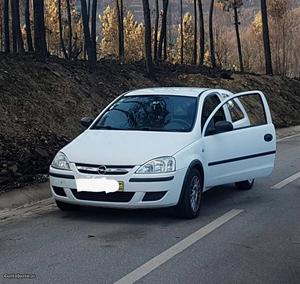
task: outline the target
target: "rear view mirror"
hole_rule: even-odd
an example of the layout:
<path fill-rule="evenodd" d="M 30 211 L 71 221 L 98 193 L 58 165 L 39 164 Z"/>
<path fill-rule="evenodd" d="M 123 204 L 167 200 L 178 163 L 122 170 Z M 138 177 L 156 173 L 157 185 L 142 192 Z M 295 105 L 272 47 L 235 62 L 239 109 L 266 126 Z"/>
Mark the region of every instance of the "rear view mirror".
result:
<path fill-rule="evenodd" d="M 83 127 L 87 128 L 91 125 L 94 120 L 94 119 L 89 117 L 85 117 L 83 118 L 82 118 L 80 122 Z"/>
<path fill-rule="evenodd" d="M 231 131 L 233 130 L 233 124 L 231 122 L 227 121 L 219 121 L 215 123 L 215 129 L 216 133 L 221 133 Z"/>

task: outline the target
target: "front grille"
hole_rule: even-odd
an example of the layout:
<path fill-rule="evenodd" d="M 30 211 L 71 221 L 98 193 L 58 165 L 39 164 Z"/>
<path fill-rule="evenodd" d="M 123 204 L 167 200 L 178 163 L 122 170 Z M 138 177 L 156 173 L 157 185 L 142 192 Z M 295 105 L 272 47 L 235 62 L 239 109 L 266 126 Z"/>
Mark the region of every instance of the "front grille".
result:
<path fill-rule="evenodd" d="M 161 191 L 159 192 L 146 192 L 146 194 L 144 196 L 142 201 L 156 201 L 162 199 L 165 195 L 167 191 Z"/>
<path fill-rule="evenodd" d="M 63 188 L 61 187 L 52 186 L 53 190 L 54 191 L 56 195 L 63 196 L 67 197 L 66 196 L 66 194 Z"/>
<path fill-rule="evenodd" d="M 76 199 L 83 200 L 95 201 L 110 202 L 120 202 L 125 203 L 130 201 L 134 195 L 134 192 L 115 192 L 111 193 L 99 192 L 79 192 L 78 193 L 76 189 L 71 189 L 72 192 Z"/>
<path fill-rule="evenodd" d="M 99 165 L 87 164 L 83 164 L 75 163 L 76 167 L 79 172 L 85 174 L 105 175 L 124 175 L 128 173 L 134 166 L 130 165 Z M 106 169 L 104 171 L 104 172 L 99 171 L 99 167 Z"/>

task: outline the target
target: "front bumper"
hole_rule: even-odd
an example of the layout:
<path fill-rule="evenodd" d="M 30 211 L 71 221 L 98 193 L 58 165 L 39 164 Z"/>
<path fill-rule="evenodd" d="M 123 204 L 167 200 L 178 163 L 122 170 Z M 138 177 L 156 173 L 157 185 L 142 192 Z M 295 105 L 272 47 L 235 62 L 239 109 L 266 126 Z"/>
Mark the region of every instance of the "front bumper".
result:
<path fill-rule="evenodd" d="M 124 182 L 124 194 L 121 192 L 115 193 L 108 193 L 109 196 L 118 196 L 122 198 L 105 198 L 106 194 L 102 193 L 97 194 L 85 192 L 77 193 L 76 188 L 76 182 L 75 178 L 86 178 L 90 175 L 83 174 L 78 172 L 74 164 L 71 163 L 71 171 L 60 170 L 50 167 L 50 184 L 53 197 L 57 200 L 63 202 L 85 206 L 96 206 L 103 207 L 132 209 L 139 208 L 153 208 L 175 206 L 178 202 L 186 171 L 186 169 L 181 169 L 171 173 L 163 174 L 155 174 L 149 175 L 135 174 L 136 167 L 131 170 L 127 175 L 107 175 L 104 177 Z M 148 197 L 157 193 L 156 198 L 159 196 L 159 192 L 164 192 L 163 197 L 157 200 L 152 200 Z M 59 188 L 65 196 L 58 194 L 59 192 L 53 190 Z"/>

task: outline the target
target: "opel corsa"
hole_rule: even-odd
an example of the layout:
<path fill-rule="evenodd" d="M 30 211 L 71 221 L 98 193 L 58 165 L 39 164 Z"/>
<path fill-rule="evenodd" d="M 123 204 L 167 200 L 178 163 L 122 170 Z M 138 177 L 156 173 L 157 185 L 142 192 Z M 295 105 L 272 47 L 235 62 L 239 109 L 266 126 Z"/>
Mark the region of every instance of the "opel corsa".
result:
<path fill-rule="evenodd" d="M 252 91 L 234 94 L 226 90 L 218 89 L 188 88 L 150 88 L 131 91 L 120 96 L 110 104 L 95 118 L 83 118 L 80 123 L 87 128 L 84 132 L 57 153 L 50 167 L 50 178 L 51 190 L 58 207 L 63 210 L 77 209 L 81 206 L 96 206 L 118 208 L 141 208 L 174 207 L 179 215 L 188 218 L 193 218 L 199 215 L 202 192 L 214 186 L 235 182 L 237 189 L 246 190 L 252 188 L 255 178 L 271 175 L 274 164 L 276 149 L 276 138 L 269 108 L 265 97 L 261 91 Z"/>

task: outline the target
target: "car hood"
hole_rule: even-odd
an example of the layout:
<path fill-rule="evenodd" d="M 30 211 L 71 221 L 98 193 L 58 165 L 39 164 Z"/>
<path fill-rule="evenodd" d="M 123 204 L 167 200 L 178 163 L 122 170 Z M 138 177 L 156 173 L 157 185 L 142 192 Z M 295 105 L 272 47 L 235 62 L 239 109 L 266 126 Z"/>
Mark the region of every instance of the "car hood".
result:
<path fill-rule="evenodd" d="M 165 156 L 171 156 L 192 142 L 191 133 L 167 132 L 137 131 L 91 130 L 87 130 L 62 149 L 62 152 L 66 154 L 70 162 L 91 164 L 118 165 L 140 165 L 154 158 Z"/>

